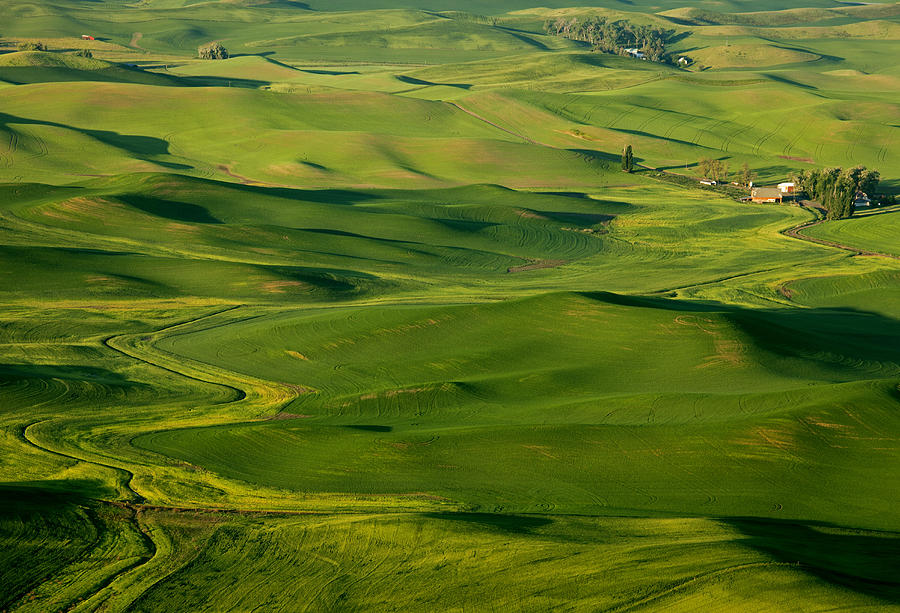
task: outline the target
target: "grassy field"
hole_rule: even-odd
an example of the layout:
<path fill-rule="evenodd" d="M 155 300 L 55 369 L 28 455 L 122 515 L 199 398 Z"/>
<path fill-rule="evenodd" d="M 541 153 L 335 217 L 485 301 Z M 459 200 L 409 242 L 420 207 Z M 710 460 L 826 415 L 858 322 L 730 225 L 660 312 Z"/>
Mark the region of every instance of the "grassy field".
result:
<path fill-rule="evenodd" d="M 881 171 L 885 193 L 899 192 L 900 5 L 694 3 L 588 3 L 460 0 L 202 3 L 150 0 L 138 4 L 0 1 L 0 402 L 0 611 L 753 611 L 900 610 L 900 520 L 894 499 L 900 486 L 900 213 L 889 207 L 823 223 L 805 207 L 746 204 L 695 181 L 702 156 L 749 166 L 763 185 L 803 168 L 863 164 Z M 674 51 L 695 60 L 689 69 L 603 54 L 542 31 L 543 20 L 594 15 L 675 29 Z M 197 61 L 196 46 L 222 40 L 232 59 Z M 621 173 L 619 156 L 625 144 L 634 146 L 638 172 Z M 26 41 L 43 41 L 49 51 L 16 51 Z"/>

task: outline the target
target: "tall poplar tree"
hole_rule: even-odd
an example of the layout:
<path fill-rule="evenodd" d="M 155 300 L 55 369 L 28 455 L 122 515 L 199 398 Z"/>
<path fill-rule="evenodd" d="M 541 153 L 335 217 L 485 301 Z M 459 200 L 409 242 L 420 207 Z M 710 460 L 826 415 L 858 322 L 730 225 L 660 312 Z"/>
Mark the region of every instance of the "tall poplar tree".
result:
<path fill-rule="evenodd" d="M 622 170 L 626 172 L 631 173 L 634 167 L 632 145 L 626 145 L 623 151 L 622 158 Z"/>

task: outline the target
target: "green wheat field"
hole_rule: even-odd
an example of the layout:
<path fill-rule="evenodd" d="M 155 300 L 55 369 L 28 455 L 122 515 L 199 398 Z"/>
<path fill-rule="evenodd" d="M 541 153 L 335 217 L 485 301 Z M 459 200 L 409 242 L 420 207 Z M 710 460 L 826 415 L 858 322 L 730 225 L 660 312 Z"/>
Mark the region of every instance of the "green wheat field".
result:
<path fill-rule="evenodd" d="M 701 158 L 722 159 L 733 173 L 746 163 L 759 185 L 773 185 L 804 169 L 862 165 L 879 170 L 884 197 L 900 194 L 900 3 L 765 0 L 556 0 L 0 0 L 0 612 L 462 611 L 900 611 L 900 206 L 885 206 L 830 222 L 809 206 L 739 202 L 739 188 L 699 185 Z M 546 32 L 545 22 L 598 17 L 673 31 L 666 51 L 691 58 L 687 67 L 595 51 L 586 43 Z M 228 49 L 229 59 L 198 60 L 197 47 L 217 40 Z M 624 146 L 634 147 L 635 172 L 621 171 Z"/>

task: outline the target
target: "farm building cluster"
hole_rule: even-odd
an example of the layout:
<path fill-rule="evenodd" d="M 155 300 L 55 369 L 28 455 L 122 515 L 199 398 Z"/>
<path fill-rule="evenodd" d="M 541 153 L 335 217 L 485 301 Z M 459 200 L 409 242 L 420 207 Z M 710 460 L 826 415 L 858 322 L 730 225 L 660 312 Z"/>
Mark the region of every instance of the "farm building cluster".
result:
<path fill-rule="evenodd" d="M 747 200 L 757 203 L 781 203 L 787 200 L 793 200 L 799 195 L 794 182 L 783 182 L 774 187 L 753 187 L 751 190 L 751 195 Z"/>
<path fill-rule="evenodd" d="M 799 200 L 803 192 L 799 190 L 794 182 L 784 182 L 772 187 L 752 187 L 750 196 L 741 199 L 745 202 L 762 203 L 783 203 L 786 201 L 794 201 Z M 861 191 L 857 191 L 854 196 L 854 207 L 858 209 L 873 206 L 877 203 L 872 201 L 866 193 Z"/>

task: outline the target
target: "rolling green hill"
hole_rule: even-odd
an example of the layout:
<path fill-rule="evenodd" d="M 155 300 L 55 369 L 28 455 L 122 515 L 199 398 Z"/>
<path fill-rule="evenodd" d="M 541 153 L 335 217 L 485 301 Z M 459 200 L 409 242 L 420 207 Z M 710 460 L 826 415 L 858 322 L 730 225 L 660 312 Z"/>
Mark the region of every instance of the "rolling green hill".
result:
<path fill-rule="evenodd" d="M 0 55 L 0 80 L 17 85 L 48 82 L 111 82 L 134 83 L 153 85 L 180 85 L 174 80 L 165 76 L 134 69 L 127 69 L 107 61 L 66 54 L 35 51 L 23 51 Z"/>
<path fill-rule="evenodd" d="M 0 434 L 0 611 L 749 611 L 900 610 L 900 521 L 894 501 L 900 484 L 900 247 L 896 210 L 885 207 L 828 222 L 813 207 L 741 203 L 742 186 L 698 184 L 701 157 L 749 167 L 757 184 L 773 184 L 804 168 L 863 164 L 880 172 L 885 195 L 900 190 L 898 4 L 770 3 L 585 3 L 465 0 L 145 2 L 0 1 Z M 692 60 L 686 68 L 593 51 L 586 44 L 545 33 L 543 21 L 597 16 L 672 29 L 669 52 Z M 233 57 L 200 61 L 195 48 L 219 40 Z M 620 172 L 620 155 L 627 144 L 634 148 L 636 172 Z M 18 43 L 39 41 L 47 52 L 15 51 Z"/>

